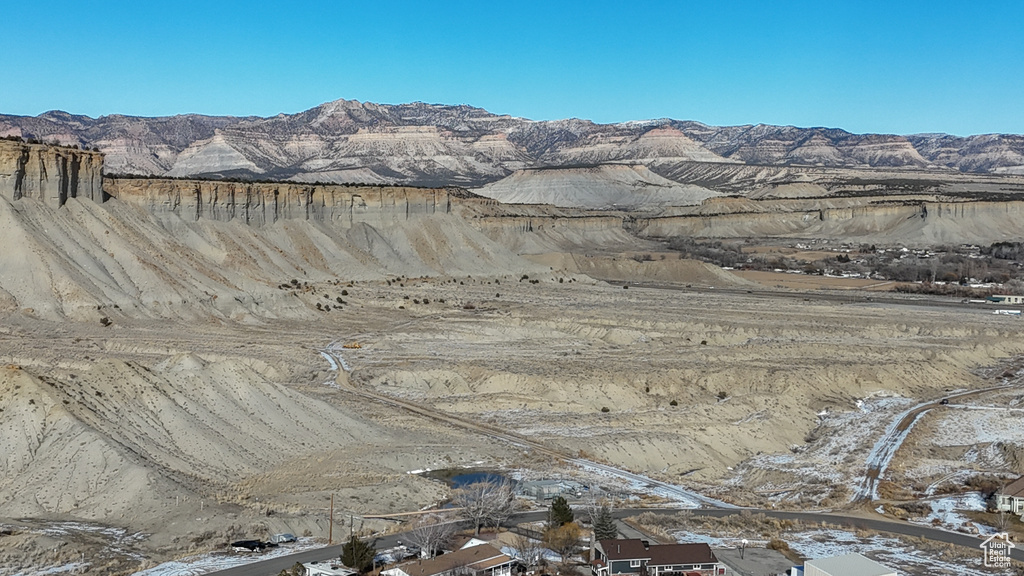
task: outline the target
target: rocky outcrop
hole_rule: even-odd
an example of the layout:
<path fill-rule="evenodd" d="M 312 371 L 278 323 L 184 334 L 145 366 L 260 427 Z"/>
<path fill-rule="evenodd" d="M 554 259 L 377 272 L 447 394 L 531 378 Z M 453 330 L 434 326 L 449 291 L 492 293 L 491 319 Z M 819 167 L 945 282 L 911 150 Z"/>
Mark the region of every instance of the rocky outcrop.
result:
<path fill-rule="evenodd" d="M 58 207 L 63 206 L 69 198 L 86 198 L 98 202 L 104 201 L 102 184 L 103 154 L 74 148 L 0 140 L 0 194 L 9 199 L 34 198 Z"/>
<path fill-rule="evenodd" d="M 262 183 L 138 178 L 107 178 L 106 189 L 109 194 L 123 202 L 136 205 L 157 216 L 173 214 L 188 221 L 208 220 L 221 221 L 235 221 L 256 226 L 271 224 L 280 220 L 302 220 L 351 224 L 359 222 L 377 223 L 388 220 L 403 220 L 422 215 L 450 213 L 453 197 L 466 197 L 470 193 L 458 188 L 429 189 L 405 187 L 317 185 L 282 183 Z"/>
<path fill-rule="evenodd" d="M 743 212 L 700 213 L 689 215 L 637 219 L 633 227 L 640 236 L 654 238 L 681 236 L 726 238 L 775 236 L 784 237 L 851 239 L 870 238 L 874 240 L 914 244 L 959 243 L 990 243 L 999 241 L 1024 239 L 1024 231 L 1019 224 L 1024 216 L 1024 201 L 986 202 L 888 201 L 866 198 L 858 205 L 823 207 L 819 201 L 774 201 L 763 207 L 754 206 Z M 758 203 L 748 200 L 747 205 Z"/>

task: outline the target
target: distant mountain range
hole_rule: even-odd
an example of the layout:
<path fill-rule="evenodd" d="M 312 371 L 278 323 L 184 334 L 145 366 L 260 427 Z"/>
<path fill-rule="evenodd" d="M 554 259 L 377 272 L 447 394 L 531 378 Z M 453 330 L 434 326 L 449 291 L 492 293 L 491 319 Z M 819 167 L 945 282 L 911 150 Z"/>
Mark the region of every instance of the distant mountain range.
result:
<path fill-rule="evenodd" d="M 997 134 L 962 137 L 940 134 L 901 135 L 853 134 L 840 129 L 761 125 L 714 127 L 697 122 L 666 119 L 605 124 L 576 119 L 541 121 L 492 114 L 480 108 L 418 103 L 391 105 L 336 100 L 296 114 L 266 118 L 187 115 L 154 118 L 114 115 L 92 118 L 54 110 L 35 117 L 0 115 L 0 134 L 100 148 L 106 155 L 106 172 L 149 175 L 222 177 L 331 182 L 482 186 L 526 168 L 575 167 L 614 163 L 642 164 L 655 173 L 679 182 L 694 162 L 756 165 L 907 169 L 1024 175 L 1024 135 Z"/>

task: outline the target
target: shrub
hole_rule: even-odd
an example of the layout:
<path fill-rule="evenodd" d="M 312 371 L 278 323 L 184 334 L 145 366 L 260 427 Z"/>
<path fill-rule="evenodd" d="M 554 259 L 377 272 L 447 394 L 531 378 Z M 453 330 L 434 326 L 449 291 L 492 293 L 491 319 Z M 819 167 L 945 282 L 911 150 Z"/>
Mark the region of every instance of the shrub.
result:
<path fill-rule="evenodd" d="M 602 407 L 601 410 L 602 413 L 606 413 L 610 412 L 610 409 L 607 407 Z"/>
<path fill-rule="evenodd" d="M 348 296 L 349 294 L 347 290 L 343 289 L 341 292 L 341 296 Z"/>
<path fill-rule="evenodd" d="M 674 407 L 677 406 L 678 406 L 678 401 L 676 400 L 671 400 L 669 404 Z"/>
<path fill-rule="evenodd" d="M 727 392 L 725 391 L 721 391 L 717 394 L 717 398 L 720 400 L 725 400 L 728 396 Z"/>

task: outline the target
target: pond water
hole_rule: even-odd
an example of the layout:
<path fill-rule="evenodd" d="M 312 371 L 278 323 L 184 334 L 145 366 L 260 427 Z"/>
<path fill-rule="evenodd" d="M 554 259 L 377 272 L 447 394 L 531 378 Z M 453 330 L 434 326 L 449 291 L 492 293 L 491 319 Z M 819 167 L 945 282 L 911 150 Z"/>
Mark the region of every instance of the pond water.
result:
<path fill-rule="evenodd" d="M 506 476 L 490 470 L 470 469 L 457 468 L 459 469 L 445 469 L 426 472 L 423 476 L 434 479 L 443 481 L 454 489 L 464 487 L 475 483 L 486 482 L 498 483 L 505 482 L 510 482 L 514 484 L 516 483 Z"/>

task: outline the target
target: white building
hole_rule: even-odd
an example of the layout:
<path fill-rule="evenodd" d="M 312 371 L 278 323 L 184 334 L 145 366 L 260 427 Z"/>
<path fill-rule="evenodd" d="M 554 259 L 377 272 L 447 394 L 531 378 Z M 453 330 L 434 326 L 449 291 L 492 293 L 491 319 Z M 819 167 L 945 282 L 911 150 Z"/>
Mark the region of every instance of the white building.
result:
<path fill-rule="evenodd" d="M 306 576 L 351 576 L 357 573 L 356 571 L 345 567 L 336 561 L 327 561 L 323 562 L 310 562 L 302 564 L 306 571 Z"/>
<path fill-rule="evenodd" d="M 1018 479 L 1002 488 L 995 496 L 997 510 L 1008 512 L 1019 515 L 1024 514 L 1024 476 Z"/>
<path fill-rule="evenodd" d="M 859 554 L 854 553 L 846 555 L 806 561 L 804 565 L 803 576 L 898 576 L 896 571 L 871 560 Z"/>
<path fill-rule="evenodd" d="M 1024 304 L 1024 296 L 1016 295 L 993 295 L 988 298 L 989 301 L 994 303 L 1009 304 Z"/>

